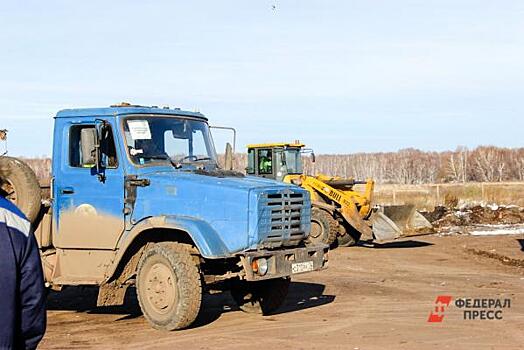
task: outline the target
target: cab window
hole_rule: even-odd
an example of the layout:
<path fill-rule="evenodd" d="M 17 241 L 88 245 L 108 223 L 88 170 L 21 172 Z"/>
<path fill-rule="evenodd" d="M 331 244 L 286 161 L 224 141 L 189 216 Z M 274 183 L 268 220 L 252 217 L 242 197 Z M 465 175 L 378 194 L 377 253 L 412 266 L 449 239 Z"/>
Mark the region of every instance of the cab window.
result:
<path fill-rule="evenodd" d="M 262 150 L 258 150 L 258 166 L 259 174 L 272 174 L 273 171 L 272 166 L 272 150 L 268 149 L 260 149 Z"/>
<path fill-rule="evenodd" d="M 247 174 L 255 174 L 255 150 L 253 149 L 249 149 L 248 154 L 248 165 L 246 170 L 247 172 Z"/>
<path fill-rule="evenodd" d="M 94 125 L 75 125 L 70 128 L 69 157 L 69 163 L 71 167 L 82 168 L 93 168 L 96 164 L 96 156 L 95 152 L 96 138 L 96 131 Z M 103 162 L 108 165 L 109 168 L 115 168 L 118 166 L 115 143 L 113 133 L 111 127 L 108 126 L 103 129 L 100 142 L 100 151 Z"/>

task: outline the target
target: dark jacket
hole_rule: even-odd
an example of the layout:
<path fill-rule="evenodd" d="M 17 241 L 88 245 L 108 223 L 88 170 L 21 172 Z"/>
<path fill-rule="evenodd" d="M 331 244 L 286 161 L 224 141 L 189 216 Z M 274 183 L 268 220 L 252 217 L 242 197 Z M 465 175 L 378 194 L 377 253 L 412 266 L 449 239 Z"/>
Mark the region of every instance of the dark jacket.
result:
<path fill-rule="evenodd" d="M 46 322 L 45 295 L 42 267 L 37 244 L 34 236 L 30 231 L 30 224 L 18 208 L 4 198 L 0 196 L 0 349 L 35 349 L 45 333 Z"/>

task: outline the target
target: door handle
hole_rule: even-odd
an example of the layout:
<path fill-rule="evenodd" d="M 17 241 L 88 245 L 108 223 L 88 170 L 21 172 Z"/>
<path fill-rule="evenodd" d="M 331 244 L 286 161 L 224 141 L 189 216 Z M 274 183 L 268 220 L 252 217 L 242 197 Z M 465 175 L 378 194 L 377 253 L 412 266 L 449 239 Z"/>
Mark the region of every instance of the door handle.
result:
<path fill-rule="evenodd" d="M 61 195 L 62 194 L 74 194 L 75 191 L 74 190 L 72 187 L 65 187 L 60 190 Z"/>

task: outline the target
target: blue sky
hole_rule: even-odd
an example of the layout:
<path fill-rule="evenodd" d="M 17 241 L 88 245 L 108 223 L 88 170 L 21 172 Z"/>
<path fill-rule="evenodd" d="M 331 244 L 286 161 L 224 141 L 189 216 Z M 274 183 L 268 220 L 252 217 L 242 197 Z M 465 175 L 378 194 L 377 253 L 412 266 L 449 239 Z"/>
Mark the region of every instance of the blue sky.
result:
<path fill-rule="evenodd" d="M 106 106 L 121 101 L 150 105 L 167 105 L 204 112 L 214 124 L 235 126 L 239 133 L 239 151 L 248 143 L 300 139 L 320 153 L 338 153 L 388 151 L 411 147 L 427 150 L 455 149 L 459 144 L 471 147 L 481 144 L 515 147 L 523 147 L 524 113 L 524 1 L 445 0 L 405 1 L 283 1 L 98 1 L 80 2 L 50 1 L 3 2 L 0 8 L 0 128 L 10 129 L 9 149 L 12 155 L 37 156 L 51 154 L 52 116 L 62 108 Z M 222 137 L 218 137 L 217 148 L 222 149 Z"/>

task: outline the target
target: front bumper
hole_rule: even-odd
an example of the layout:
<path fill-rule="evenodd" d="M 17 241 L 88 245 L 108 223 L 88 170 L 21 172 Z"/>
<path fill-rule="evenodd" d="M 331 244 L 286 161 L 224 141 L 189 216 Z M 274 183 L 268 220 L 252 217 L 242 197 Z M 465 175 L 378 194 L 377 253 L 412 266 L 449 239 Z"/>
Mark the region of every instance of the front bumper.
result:
<path fill-rule="evenodd" d="M 308 272 L 321 270 L 327 268 L 328 262 L 328 253 L 329 247 L 326 245 L 311 246 L 291 249 L 273 250 L 261 250 L 250 252 L 244 252 L 239 255 L 245 272 L 245 279 L 248 281 L 257 281 L 290 276 Z M 253 270 L 253 261 L 260 258 L 267 258 L 268 266 L 268 271 L 263 275 Z"/>

